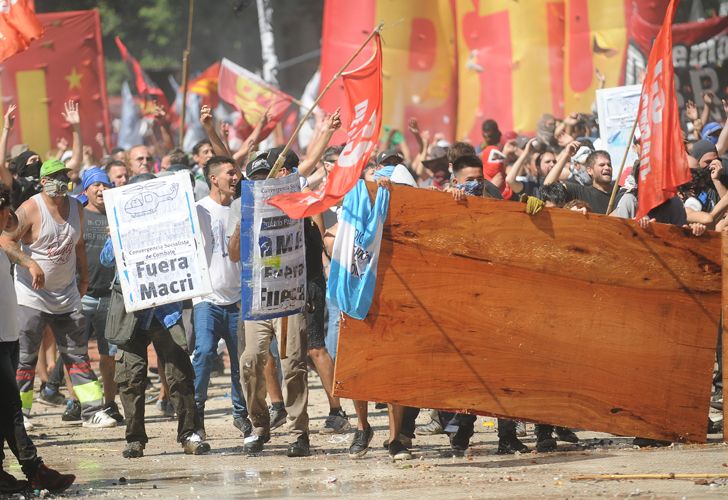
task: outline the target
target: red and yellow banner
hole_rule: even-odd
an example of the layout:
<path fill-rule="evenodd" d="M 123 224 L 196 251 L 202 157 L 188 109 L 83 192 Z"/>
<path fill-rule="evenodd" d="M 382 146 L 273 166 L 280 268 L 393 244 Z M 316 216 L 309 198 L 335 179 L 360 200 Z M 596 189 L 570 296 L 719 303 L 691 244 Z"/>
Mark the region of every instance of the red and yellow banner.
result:
<path fill-rule="evenodd" d="M 404 131 L 409 117 L 417 117 L 421 129 L 443 134 L 450 140 L 468 139 L 476 143 L 481 141 L 481 124 L 486 118 L 496 119 L 502 131 L 532 132 L 541 116 L 547 112 L 561 118 L 571 112 L 590 112 L 600 80 L 597 71 L 603 76 L 607 87 L 633 83 L 643 73 L 650 45 L 664 18 L 668 0 L 445 0 L 439 1 L 397 0 L 326 0 L 324 14 L 321 65 L 323 87 L 379 21 L 383 21 L 384 126 Z M 723 17 L 697 23 L 673 25 L 679 107 L 687 97 L 700 102 L 703 90 L 724 91 L 728 85 L 727 54 L 728 18 Z M 323 108 L 331 112 L 344 100 L 341 85 L 335 85 L 323 100 Z"/>
<path fill-rule="evenodd" d="M 17 124 L 14 128 L 9 139 L 9 144 L 26 143 L 33 150 L 44 156 L 61 136 L 71 140 L 71 129 L 62 117 L 65 101 L 72 99 L 79 103 L 83 143 L 94 147 L 96 158 L 101 156 L 100 148 L 95 140 L 96 133 L 102 132 L 108 141 L 110 128 L 99 14 L 97 10 L 79 11 L 39 14 L 38 18 L 45 31 L 42 39 L 34 41 L 26 51 L 4 61 L 0 81 L 4 107 L 12 103 L 17 103 Z"/>
<path fill-rule="evenodd" d="M 33 3 L 26 0 L 19 0 L 9 1 L 0 2 L 0 62 L 28 48 L 31 41 L 40 38 L 44 32 L 43 27 L 34 12 L 34 7 Z"/>

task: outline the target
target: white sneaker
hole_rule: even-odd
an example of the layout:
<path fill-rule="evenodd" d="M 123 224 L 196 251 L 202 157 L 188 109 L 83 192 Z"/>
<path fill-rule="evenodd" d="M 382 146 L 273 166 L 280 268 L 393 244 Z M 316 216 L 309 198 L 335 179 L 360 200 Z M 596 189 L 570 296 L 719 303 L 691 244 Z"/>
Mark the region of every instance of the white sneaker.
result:
<path fill-rule="evenodd" d="M 88 419 L 84 420 L 82 426 L 89 428 L 107 428 L 116 427 L 117 423 L 115 419 L 108 415 L 105 410 L 100 410 L 95 413 Z"/>
<path fill-rule="evenodd" d="M 34 430 L 34 425 L 30 417 L 26 415 L 23 416 L 24 426 L 26 432 L 30 432 Z"/>

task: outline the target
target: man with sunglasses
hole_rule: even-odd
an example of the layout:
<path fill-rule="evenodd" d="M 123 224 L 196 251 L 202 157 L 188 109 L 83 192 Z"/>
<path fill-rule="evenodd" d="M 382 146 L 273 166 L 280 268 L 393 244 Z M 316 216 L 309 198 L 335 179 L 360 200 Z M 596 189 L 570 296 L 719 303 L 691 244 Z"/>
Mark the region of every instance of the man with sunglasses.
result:
<path fill-rule="evenodd" d="M 147 173 L 154 173 L 154 159 L 145 145 L 138 145 L 131 148 L 129 152 L 129 166 L 132 176 Z"/>
<path fill-rule="evenodd" d="M 60 352 L 81 405 L 84 427 L 104 428 L 116 426 L 117 422 L 103 410 L 103 390 L 91 367 L 88 354 L 88 340 L 84 334 L 85 320 L 81 312 L 81 296 L 86 293 L 89 283 L 87 262 L 83 232 L 83 210 L 80 202 L 69 196 L 69 168 L 56 158 L 43 163 L 40 170 L 40 180 L 42 191 L 23 203 L 16 213 L 18 221 L 16 230 L 2 233 L 0 244 L 5 252 L 15 263 L 15 289 L 17 296 L 17 319 L 20 336 L 19 363 L 16 376 L 27 426 L 31 428 L 29 417 L 32 404 L 35 371 L 44 328 L 48 325 L 53 332 Z"/>

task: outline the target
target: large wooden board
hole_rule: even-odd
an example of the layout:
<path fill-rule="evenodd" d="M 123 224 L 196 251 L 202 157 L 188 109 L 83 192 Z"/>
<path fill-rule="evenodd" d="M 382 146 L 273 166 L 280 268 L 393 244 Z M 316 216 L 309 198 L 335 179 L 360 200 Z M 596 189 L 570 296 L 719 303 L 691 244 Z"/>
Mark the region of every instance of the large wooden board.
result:
<path fill-rule="evenodd" d="M 335 393 L 342 397 L 502 416 L 585 429 L 679 441 L 705 442 L 709 399 L 721 303 L 721 236 L 712 232 L 695 239 L 685 229 L 657 224 L 644 231 L 632 221 L 553 209 L 529 217 L 520 203 L 473 199 L 456 204 L 448 194 L 398 187 L 393 192 L 380 257 L 376 297 L 366 321 L 343 318 L 335 371 Z"/>

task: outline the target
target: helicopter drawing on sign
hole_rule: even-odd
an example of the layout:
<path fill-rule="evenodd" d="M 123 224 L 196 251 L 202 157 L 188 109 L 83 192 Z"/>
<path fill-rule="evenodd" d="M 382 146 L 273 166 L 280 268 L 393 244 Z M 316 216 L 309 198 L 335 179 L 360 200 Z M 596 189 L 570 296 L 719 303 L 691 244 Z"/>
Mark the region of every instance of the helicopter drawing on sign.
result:
<path fill-rule="evenodd" d="M 179 183 L 174 183 L 168 184 L 164 182 L 147 182 L 143 184 L 127 190 L 126 195 L 131 196 L 124 205 L 124 211 L 133 218 L 139 217 L 151 214 L 156 213 L 161 203 L 174 200 L 179 192 Z M 165 186 L 168 189 L 164 190 Z"/>

